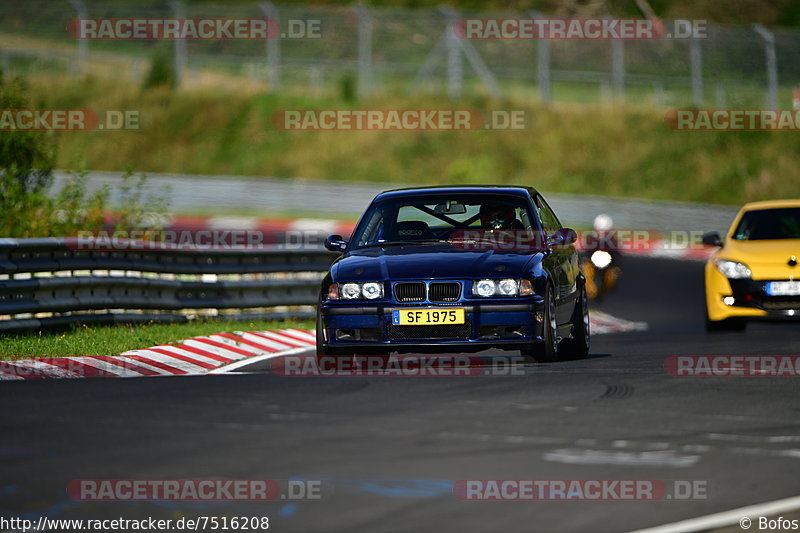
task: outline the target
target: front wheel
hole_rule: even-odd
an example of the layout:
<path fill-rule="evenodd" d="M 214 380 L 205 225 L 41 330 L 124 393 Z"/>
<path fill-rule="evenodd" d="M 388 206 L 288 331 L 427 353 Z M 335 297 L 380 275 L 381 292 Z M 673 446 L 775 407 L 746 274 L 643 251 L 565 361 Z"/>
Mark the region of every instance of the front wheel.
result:
<path fill-rule="evenodd" d="M 571 338 L 563 340 L 559 349 L 560 354 L 569 358 L 578 359 L 582 359 L 588 356 L 590 345 L 590 323 L 588 307 L 588 301 L 585 287 L 581 287 L 581 292 L 577 300 L 573 311 L 572 320 L 572 333 Z"/>
<path fill-rule="evenodd" d="M 543 342 L 537 342 L 521 350 L 522 356 L 527 359 L 533 359 L 540 363 L 554 362 L 558 360 L 557 324 L 556 320 L 555 303 L 551 287 L 548 284 L 545 294 L 545 305 L 543 321 Z"/>

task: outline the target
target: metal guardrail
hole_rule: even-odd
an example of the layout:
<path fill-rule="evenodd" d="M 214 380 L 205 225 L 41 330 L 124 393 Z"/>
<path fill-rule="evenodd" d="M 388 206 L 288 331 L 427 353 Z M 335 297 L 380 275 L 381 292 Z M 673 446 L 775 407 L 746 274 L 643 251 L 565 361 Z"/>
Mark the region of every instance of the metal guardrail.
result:
<path fill-rule="evenodd" d="M 323 249 L 263 249 L 241 248 L 207 249 L 170 247 L 126 241 L 127 245 L 110 250 L 104 245 L 92 241 L 60 238 L 40 239 L 0 239 L 0 332 L 55 328 L 75 324 L 158 321 L 163 322 L 187 321 L 193 310 L 203 311 L 236 310 L 223 316 L 235 318 L 309 317 L 311 311 L 294 309 L 273 310 L 277 307 L 312 306 L 317 302 L 321 273 L 327 270 L 336 255 Z"/>

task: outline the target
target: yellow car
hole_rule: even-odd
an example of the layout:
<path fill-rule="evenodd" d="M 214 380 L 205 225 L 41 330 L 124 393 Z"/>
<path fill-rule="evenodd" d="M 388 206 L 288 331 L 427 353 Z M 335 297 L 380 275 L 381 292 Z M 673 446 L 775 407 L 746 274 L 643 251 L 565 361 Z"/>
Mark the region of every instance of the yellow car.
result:
<path fill-rule="evenodd" d="M 736 329 L 744 330 L 747 319 L 757 318 L 774 319 L 800 318 L 800 267 L 798 263 L 800 256 L 800 199 L 757 202 L 746 204 L 737 215 L 723 240 L 717 232 L 705 233 L 702 243 L 720 247 L 713 255 L 705 266 L 706 330 Z"/>

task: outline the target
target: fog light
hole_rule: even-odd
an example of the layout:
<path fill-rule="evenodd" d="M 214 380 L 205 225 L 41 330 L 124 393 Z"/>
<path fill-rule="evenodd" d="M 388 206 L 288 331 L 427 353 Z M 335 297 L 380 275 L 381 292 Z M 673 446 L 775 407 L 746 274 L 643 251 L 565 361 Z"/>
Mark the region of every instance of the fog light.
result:
<path fill-rule="evenodd" d="M 730 306 L 734 305 L 735 301 L 734 297 L 732 296 L 727 296 L 723 298 L 723 303 L 729 306 Z"/>

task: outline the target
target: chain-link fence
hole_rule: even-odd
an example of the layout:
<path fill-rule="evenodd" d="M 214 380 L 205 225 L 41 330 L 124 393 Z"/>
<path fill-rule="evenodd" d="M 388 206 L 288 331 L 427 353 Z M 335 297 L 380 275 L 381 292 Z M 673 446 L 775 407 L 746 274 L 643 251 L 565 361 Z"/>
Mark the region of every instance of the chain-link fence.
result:
<path fill-rule="evenodd" d="M 3 0 L 0 4 L 0 57 L 4 71 L 13 74 L 41 73 L 71 75 L 89 74 L 142 82 L 158 55 L 173 65 L 179 85 L 188 88 L 210 85 L 254 88 L 263 91 L 287 90 L 324 95 L 443 93 L 455 97 L 469 93 L 545 101 L 619 101 L 670 106 L 741 107 L 791 107 L 791 88 L 800 81 L 800 63 L 793 58 L 800 46 L 800 30 L 769 29 L 754 25 L 703 25 L 704 36 L 692 39 L 610 40 L 467 40 L 455 34 L 453 22 L 459 18 L 529 18 L 546 16 L 538 13 L 455 11 L 449 8 L 430 9 L 370 8 L 358 5 L 312 5 L 257 3 L 114 2 L 83 0 Z M 273 39 L 222 40 L 80 40 L 67 31 L 71 21 L 86 19 L 271 19 L 279 24 L 281 35 Z"/>

